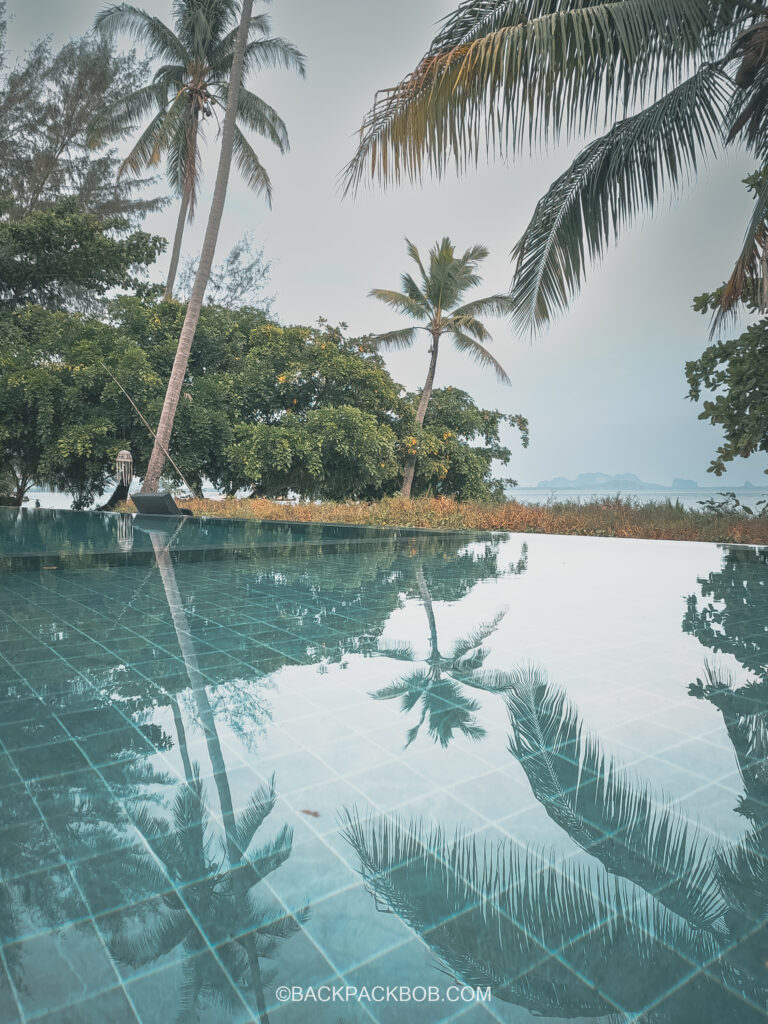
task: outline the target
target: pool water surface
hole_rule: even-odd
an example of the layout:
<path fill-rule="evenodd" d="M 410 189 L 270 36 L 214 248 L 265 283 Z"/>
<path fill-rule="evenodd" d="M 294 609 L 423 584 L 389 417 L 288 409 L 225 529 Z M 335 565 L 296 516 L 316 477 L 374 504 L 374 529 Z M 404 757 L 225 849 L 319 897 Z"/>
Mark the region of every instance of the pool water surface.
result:
<path fill-rule="evenodd" d="M 768 549 L 596 538 L 385 531 L 341 527 L 0 509 L 0 1024 L 42 1020 L 52 1024 L 204 1022 L 508 1022 L 586 1020 L 738 1024 L 768 1019 Z"/>

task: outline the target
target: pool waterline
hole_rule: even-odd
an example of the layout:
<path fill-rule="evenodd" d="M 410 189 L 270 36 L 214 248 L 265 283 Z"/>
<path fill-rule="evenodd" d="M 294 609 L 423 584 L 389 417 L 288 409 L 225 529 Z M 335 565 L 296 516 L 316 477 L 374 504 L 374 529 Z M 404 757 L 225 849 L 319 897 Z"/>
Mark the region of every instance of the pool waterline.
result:
<path fill-rule="evenodd" d="M 0 924 L 0 1020 L 160 1021 L 185 1011 L 204 1021 L 523 1020 L 529 1016 L 700 1021 L 766 1017 L 768 801 L 762 740 L 766 688 L 766 550 L 587 538 L 432 533 L 210 520 L 173 528 L 128 517 L 38 512 L 0 514 Z M 303 992 L 321 987 L 437 987 L 440 1001 L 280 1001 L 280 986 Z M 489 1001 L 451 1002 L 446 990 L 457 983 L 491 990 Z"/>

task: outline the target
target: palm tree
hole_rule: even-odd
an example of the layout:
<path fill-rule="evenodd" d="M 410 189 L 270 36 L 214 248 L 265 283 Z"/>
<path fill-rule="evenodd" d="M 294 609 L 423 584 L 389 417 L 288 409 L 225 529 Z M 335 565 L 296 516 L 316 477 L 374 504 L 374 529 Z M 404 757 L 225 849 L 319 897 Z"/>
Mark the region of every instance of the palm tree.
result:
<path fill-rule="evenodd" d="M 196 274 L 192 287 L 150 459 L 142 487 L 142 493 L 156 492 L 167 455 L 172 429 L 198 321 L 213 262 L 226 196 L 232 159 L 238 131 L 236 124 L 240 87 L 244 73 L 249 34 L 251 29 L 253 0 L 242 0 L 241 16 L 234 44 L 225 115 L 221 133 L 221 148 L 211 207 Z M 231 8 L 235 0 L 227 0 Z"/>
<path fill-rule="evenodd" d="M 488 257 L 488 249 L 481 245 L 474 245 L 458 257 L 450 239 L 445 237 L 430 250 L 428 271 L 424 266 L 417 247 L 406 238 L 407 253 L 419 269 L 420 285 L 409 272 L 401 276 L 402 292 L 374 288 L 369 294 L 420 323 L 416 326 L 393 331 L 374 337 L 373 341 L 382 346 L 397 349 L 411 348 L 418 330 L 426 331 L 431 338 L 429 369 L 416 414 L 416 421 L 419 426 L 423 424 L 433 388 L 440 339 L 445 334 L 451 336 L 455 347 L 482 365 L 492 368 L 503 383 L 511 383 L 503 368 L 481 343 L 490 340 L 489 332 L 477 317 L 489 315 L 503 315 L 511 311 L 507 295 L 497 295 L 462 303 L 465 293 L 483 280 L 477 272 L 478 264 Z M 407 455 L 401 494 L 410 498 L 416 460 L 415 452 Z"/>
<path fill-rule="evenodd" d="M 518 327 L 540 329 L 568 305 L 583 280 L 588 262 L 599 259 L 615 236 L 643 211 L 654 209 L 664 188 L 679 189 L 691 179 L 702 159 L 738 137 L 763 165 L 768 127 L 768 3 L 761 0 L 491 0 L 465 0 L 443 24 L 426 55 L 401 83 L 380 92 L 361 129 L 358 149 L 345 171 L 344 190 L 353 192 L 371 171 L 381 184 L 421 179 L 426 172 L 440 176 L 453 163 L 461 170 L 477 163 L 483 153 L 514 154 L 544 141 L 571 140 L 603 131 L 550 186 L 514 251 L 516 266 L 512 289 L 513 320 Z M 768 178 L 764 178 L 734 271 L 721 297 L 722 311 L 731 310 L 759 276 L 768 277 Z"/>
<path fill-rule="evenodd" d="M 162 62 L 151 83 L 115 101 L 91 127 L 91 143 L 130 132 L 148 115 L 152 117 L 120 167 L 120 176 L 129 171 L 136 175 L 156 165 L 165 154 L 169 182 L 181 201 L 164 298 L 172 298 L 185 223 L 194 219 L 201 181 L 200 146 L 207 119 L 226 108 L 237 27 L 238 4 L 232 0 L 174 0 L 174 28 L 139 8 L 125 3 L 109 5 L 95 19 L 95 28 L 102 33 L 126 32 L 145 45 L 151 57 Z M 272 188 L 268 174 L 245 135 L 243 128 L 269 140 L 284 154 L 289 148 L 286 126 L 273 107 L 244 87 L 241 79 L 238 97 L 234 145 L 236 160 L 248 186 L 271 202 Z M 250 17 L 242 78 L 258 69 L 281 66 L 305 74 L 304 56 L 288 41 L 269 35 L 270 23 L 267 15 Z"/>

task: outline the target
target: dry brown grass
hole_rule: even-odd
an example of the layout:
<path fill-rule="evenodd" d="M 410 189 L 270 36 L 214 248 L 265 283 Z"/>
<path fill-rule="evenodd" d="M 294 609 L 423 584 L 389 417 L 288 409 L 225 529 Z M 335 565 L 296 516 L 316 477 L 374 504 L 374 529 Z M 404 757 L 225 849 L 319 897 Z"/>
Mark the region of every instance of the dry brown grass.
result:
<path fill-rule="evenodd" d="M 449 498 L 419 498 L 408 501 L 395 497 L 376 502 L 282 504 L 266 499 L 185 499 L 182 504 L 196 515 L 248 519 L 355 524 L 382 527 L 404 527 L 447 530 L 496 530 L 535 533 L 761 544 L 768 544 L 768 519 L 736 514 L 717 515 L 697 509 L 686 509 L 669 501 L 643 503 L 637 500 L 608 497 L 581 504 L 575 501 L 551 502 L 541 505 L 528 505 L 513 501 L 491 504 L 459 502 Z"/>

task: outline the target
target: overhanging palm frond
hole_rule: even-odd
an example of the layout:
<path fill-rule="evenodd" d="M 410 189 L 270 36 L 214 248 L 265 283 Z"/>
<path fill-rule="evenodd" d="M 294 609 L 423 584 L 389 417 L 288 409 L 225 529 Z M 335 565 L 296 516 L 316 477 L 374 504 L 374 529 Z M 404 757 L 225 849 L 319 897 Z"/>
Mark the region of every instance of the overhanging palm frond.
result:
<path fill-rule="evenodd" d="M 416 69 L 392 89 L 380 91 L 361 129 L 358 150 L 342 174 L 343 192 L 355 191 L 369 170 L 381 185 L 421 179 L 428 173 L 440 176 L 452 162 L 461 170 L 476 162 L 482 153 L 520 151 L 526 141 L 593 131 L 633 104 L 651 101 L 680 82 L 694 56 L 712 55 L 738 17 L 735 8 L 705 0 L 563 0 L 493 4 L 476 0 L 461 5 L 455 23 L 446 25 Z"/>
<path fill-rule="evenodd" d="M 483 345 L 459 330 L 453 329 L 450 333 L 456 348 L 463 353 L 469 355 L 472 360 L 482 366 L 492 369 L 500 381 L 505 384 L 511 384 L 511 380 L 502 366 Z"/>
<path fill-rule="evenodd" d="M 497 998 L 549 1017 L 596 1017 L 613 1013 L 613 1005 L 588 978 L 611 978 L 611 996 L 627 1009 L 639 1011 L 668 992 L 668 972 L 680 952 L 694 963 L 710 961 L 719 949 L 714 937 L 695 929 L 652 901 L 640 899 L 627 883 L 592 870 L 564 864 L 554 871 L 544 851 L 522 850 L 517 843 L 478 845 L 472 838 L 459 835 L 450 840 L 441 829 L 427 829 L 421 822 L 385 817 L 362 819 L 353 811 L 344 810 L 341 832 L 359 859 L 361 877 L 381 908 L 395 913 L 428 944 L 448 973 L 475 987 L 490 987 Z M 543 949 L 559 950 L 557 958 L 543 955 Z"/>
<path fill-rule="evenodd" d="M 538 203 L 532 219 L 512 254 L 517 265 L 511 290 L 512 318 L 517 329 L 539 330 L 566 307 L 584 279 L 588 263 L 599 259 L 612 239 L 643 209 L 654 209 L 664 186 L 676 187 L 696 170 L 699 160 L 722 140 L 722 125 L 727 103 L 729 81 L 718 66 L 707 65 L 644 111 L 617 123 L 608 133 L 587 146 Z"/>
<path fill-rule="evenodd" d="M 628 776 L 614 759 L 603 752 L 597 739 L 587 732 L 563 691 L 550 686 L 544 673 L 533 668 L 510 673 L 507 699 L 511 725 L 510 750 L 524 768 L 534 793 L 552 819 L 566 831 L 574 841 L 614 874 L 625 877 L 649 892 L 665 906 L 699 928 L 716 931 L 725 907 L 715 875 L 714 849 L 687 820 L 668 807 L 643 783 Z"/>
<path fill-rule="evenodd" d="M 723 292 L 720 305 L 715 311 L 712 318 L 710 334 L 714 333 L 735 317 L 735 309 L 742 300 L 750 281 L 761 281 L 759 292 L 761 303 L 768 309 L 768 175 L 766 175 L 756 199 L 755 205 L 746 232 L 742 249 L 732 273 Z"/>

